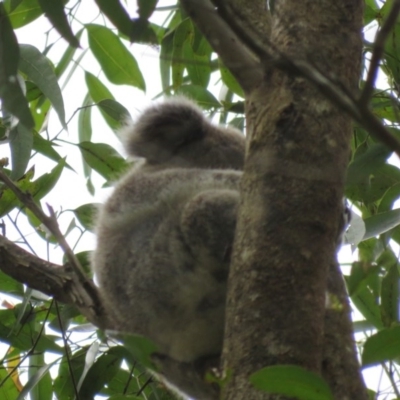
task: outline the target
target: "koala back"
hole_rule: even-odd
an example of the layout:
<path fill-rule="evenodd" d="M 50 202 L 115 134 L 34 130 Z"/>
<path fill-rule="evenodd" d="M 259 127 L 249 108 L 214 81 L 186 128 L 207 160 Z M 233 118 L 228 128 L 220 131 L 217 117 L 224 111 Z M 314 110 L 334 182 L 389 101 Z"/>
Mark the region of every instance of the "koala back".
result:
<path fill-rule="evenodd" d="M 126 127 L 124 134 L 127 153 L 142 159 L 117 183 L 114 192 L 99 212 L 97 224 L 97 246 L 92 263 L 107 310 L 114 317 L 117 330 L 144 335 L 154 342 L 168 371 L 162 372 L 172 386 L 176 386 L 192 397 L 210 399 L 210 386 L 205 384 L 203 392 L 201 384 L 191 385 L 188 377 L 198 373 L 199 360 L 218 359 L 222 349 L 227 277 L 229 271 L 230 253 L 234 237 L 245 144 L 243 135 L 234 129 L 215 126 L 208 121 L 197 107 L 187 99 L 177 98 L 151 107 L 142 114 L 136 123 Z M 187 370 L 191 364 L 195 372 L 182 376 L 178 371 Z"/>
<path fill-rule="evenodd" d="M 184 97 L 173 97 L 162 103 L 157 103 L 149 107 L 135 122 L 128 123 L 121 132 L 122 139 L 126 150 L 130 156 L 145 158 L 147 167 L 169 168 L 178 167 L 185 168 L 230 169 L 243 170 L 245 140 L 243 134 L 238 130 L 232 127 L 225 127 L 212 124 L 203 114 L 201 110 L 196 104 Z"/>

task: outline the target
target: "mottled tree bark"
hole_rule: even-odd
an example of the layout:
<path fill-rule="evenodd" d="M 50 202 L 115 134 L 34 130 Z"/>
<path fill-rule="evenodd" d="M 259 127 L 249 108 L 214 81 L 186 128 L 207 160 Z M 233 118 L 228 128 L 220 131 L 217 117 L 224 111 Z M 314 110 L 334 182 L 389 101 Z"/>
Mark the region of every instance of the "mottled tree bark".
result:
<path fill-rule="evenodd" d="M 225 369 L 232 378 L 225 387 L 224 399 L 268 399 L 276 397 L 252 389 L 248 381 L 249 375 L 264 366 L 278 364 L 295 364 L 324 375 L 337 399 L 366 399 L 366 394 L 358 370 L 347 312 L 325 307 L 329 267 L 334 256 L 342 211 L 343 185 L 348 161 L 351 130 L 351 119 L 323 95 L 318 88 L 303 77 L 274 68 L 269 63 L 264 82 L 246 95 L 249 143 L 242 188 L 242 203 L 239 215 L 227 304 L 226 334 L 223 360 Z M 272 20 L 270 41 L 280 53 L 291 59 L 304 60 L 354 93 L 359 79 L 361 47 L 362 1 L 289 1 L 280 0 L 276 5 Z M 330 289 L 341 302 L 343 310 L 347 310 L 343 289 L 332 283 L 338 279 L 337 275 L 330 279 Z M 334 361 L 335 352 L 340 350 L 347 360 L 347 377 L 337 369 L 343 367 Z M 336 329 L 334 321 L 347 328 L 342 332 L 328 332 L 324 337 L 325 329 Z"/>

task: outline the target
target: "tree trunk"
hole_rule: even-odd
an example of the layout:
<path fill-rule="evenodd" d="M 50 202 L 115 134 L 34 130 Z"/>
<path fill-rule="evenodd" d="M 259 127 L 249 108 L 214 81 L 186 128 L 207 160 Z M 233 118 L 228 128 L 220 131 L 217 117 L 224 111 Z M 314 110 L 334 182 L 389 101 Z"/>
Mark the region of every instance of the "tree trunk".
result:
<path fill-rule="evenodd" d="M 330 102 L 314 85 L 301 76 L 290 74 L 267 65 L 265 80 L 246 95 L 248 150 L 242 186 L 242 200 L 230 276 L 223 361 L 225 371 L 231 378 L 225 388 L 224 399 L 269 399 L 277 397 L 254 390 L 248 380 L 250 374 L 265 366 L 277 364 L 295 364 L 324 375 L 337 399 L 366 399 L 366 393 L 359 373 L 352 341 L 347 301 L 336 267 L 331 269 L 328 294 L 328 271 L 334 257 L 343 211 L 342 201 L 346 168 L 350 155 L 351 119 Z M 276 4 L 273 16 L 270 41 L 279 53 L 292 60 L 303 60 L 355 94 L 360 70 L 362 13 L 362 0 L 335 0 L 309 1 L 281 0 Z M 346 375 L 338 370 L 344 366 L 338 364 L 335 350 L 344 356 Z M 329 306 L 329 296 L 334 296 L 343 306 L 338 308 Z M 346 327 L 342 333 L 338 331 L 336 324 Z"/>

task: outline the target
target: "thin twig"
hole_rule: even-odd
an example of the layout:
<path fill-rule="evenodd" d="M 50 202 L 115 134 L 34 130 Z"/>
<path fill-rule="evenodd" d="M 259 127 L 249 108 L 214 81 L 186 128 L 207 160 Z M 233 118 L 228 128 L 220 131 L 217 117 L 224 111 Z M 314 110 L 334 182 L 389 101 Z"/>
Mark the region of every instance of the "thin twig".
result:
<path fill-rule="evenodd" d="M 90 280 L 86 275 L 79 261 L 68 244 L 64 236 L 61 232 L 53 208 L 49 205 L 47 205 L 50 215 L 50 217 L 45 214 L 42 210 L 35 202 L 31 194 L 22 192 L 6 174 L 3 169 L 0 168 L 0 180 L 4 182 L 7 186 L 26 207 L 30 209 L 33 213 L 54 236 L 60 245 L 72 267 L 81 281 L 87 283 L 91 284 Z"/>
<path fill-rule="evenodd" d="M 400 11 L 400 0 L 395 0 L 389 13 L 384 23 L 381 28 L 378 32 L 375 40 L 372 55 L 365 85 L 361 94 L 359 101 L 361 107 L 366 107 L 373 93 L 374 85 L 376 78 L 379 66 L 384 50 L 385 43 L 387 38 L 396 22 Z"/>

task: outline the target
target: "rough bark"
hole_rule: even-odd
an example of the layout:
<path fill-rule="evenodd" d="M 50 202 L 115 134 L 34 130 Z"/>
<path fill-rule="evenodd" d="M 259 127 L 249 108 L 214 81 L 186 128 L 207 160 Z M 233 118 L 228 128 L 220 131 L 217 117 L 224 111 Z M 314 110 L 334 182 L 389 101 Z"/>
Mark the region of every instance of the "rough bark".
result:
<path fill-rule="evenodd" d="M 242 203 L 239 215 L 227 304 L 226 335 L 224 345 L 224 367 L 232 378 L 225 388 L 224 398 L 269 399 L 276 397 L 253 390 L 248 382 L 248 375 L 266 365 L 293 364 L 321 373 L 324 356 L 332 359 L 332 353 L 324 348 L 324 322 L 325 316 L 331 328 L 332 313 L 326 314 L 325 303 L 329 266 L 336 250 L 336 242 L 342 210 L 343 185 L 349 154 L 351 119 L 330 102 L 305 78 L 273 69 L 260 87 L 248 94 L 246 101 L 249 142 L 242 188 Z M 361 46 L 362 1 L 281 1 L 276 6 L 272 19 L 271 41 L 281 53 L 292 59 L 306 60 L 319 70 L 339 79 L 349 91 L 354 92 L 358 83 Z M 353 363 L 352 378 L 356 377 L 358 391 L 347 385 L 345 390 L 332 387 L 337 398 L 366 399 L 352 351 Z M 326 343 L 330 346 L 333 341 L 329 339 Z M 344 345 L 344 340 L 335 342 Z"/>
<path fill-rule="evenodd" d="M 113 329 L 114 326 L 110 318 L 106 313 L 101 300 L 97 289 L 93 282 L 89 280 L 82 281 L 76 273 L 76 271 L 67 264 L 62 266 L 43 260 L 27 252 L 4 237 L 0 235 L 0 270 L 13 278 L 19 282 L 26 284 L 31 288 L 35 289 L 47 294 L 64 303 L 73 305 L 92 323 L 102 329 Z"/>

